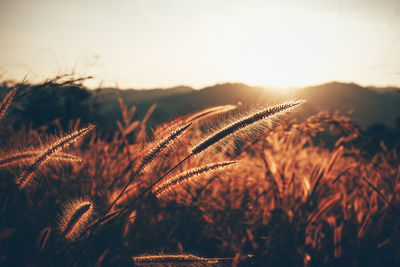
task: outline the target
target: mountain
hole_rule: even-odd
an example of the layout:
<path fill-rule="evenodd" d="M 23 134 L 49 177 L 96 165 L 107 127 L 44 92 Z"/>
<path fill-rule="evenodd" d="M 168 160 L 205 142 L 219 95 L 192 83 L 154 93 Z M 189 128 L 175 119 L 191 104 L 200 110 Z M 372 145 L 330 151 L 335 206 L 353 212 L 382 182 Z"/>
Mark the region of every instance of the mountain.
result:
<path fill-rule="evenodd" d="M 175 114 L 173 111 L 175 107 L 171 105 L 164 106 L 165 99 L 178 97 L 182 95 L 189 95 L 195 91 L 193 88 L 182 86 L 164 89 L 146 89 L 142 90 L 132 89 L 120 90 L 119 92 L 125 103 L 128 107 L 133 106 L 137 107 L 135 114 L 135 118 L 142 118 L 150 106 L 155 103 L 160 104 L 153 113 L 149 120 L 150 125 L 158 124 L 158 123 L 166 121 L 171 118 L 171 114 Z M 97 108 L 95 113 L 101 125 L 111 125 L 115 126 L 115 120 L 121 120 L 121 113 L 118 101 L 118 91 L 111 88 L 99 89 L 93 91 L 89 91 L 92 95 L 92 102 Z"/>
<path fill-rule="evenodd" d="M 135 106 L 137 107 L 134 119 L 141 119 L 152 104 L 158 104 L 148 122 L 149 127 L 168 121 L 178 116 L 194 112 L 211 106 L 242 103 L 240 111 L 267 105 L 275 104 L 292 99 L 303 99 L 307 101 L 299 111 L 291 114 L 302 120 L 321 111 L 338 111 L 344 114 L 353 109 L 351 118 L 366 128 L 372 125 L 381 124 L 391 127 L 400 127 L 400 88 L 369 88 L 350 83 L 332 82 L 315 86 L 306 87 L 295 90 L 278 90 L 278 88 L 250 86 L 240 83 L 230 83 L 218 84 L 197 90 L 184 86 L 163 89 L 139 90 L 131 89 L 118 91 L 111 88 L 92 90 L 88 90 L 78 87 L 65 87 L 54 85 L 50 87 L 42 86 L 26 86 L 25 91 L 16 100 L 9 114 L 17 122 L 31 123 L 35 128 L 61 118 L 62 125 L 67 125 L 70 119 L 82 118 L 82 123 L 94 123 L 106 131 L 112 128 L 116 128 L 116 120 L 121 120 L 121 112 L 118 102 L 119 93 L 128 107 Z"/>
<path fill-rule="evenodd" d="M 154 124 L 167 121 L 177 116 L 199 110 L 210 106 L 241 103 L 246 107 L 255 107 L 263 105 L 273 104 L 290 99 L 303 99 L 307 102 L 296 116 L 302 119 L 322 111 L 338 111 L 344 114 L 351 110 L 354 110 L 350 117 L 361 125 L 366 127 L 376 123 L 381 123 L 390 126 L 394 126 L 396 119 L 400 118 L 400 88 L 370 88 L 362 87 L 356 84 L 332 82 L 315 86 L 301 88 L 296 91 L 287 92 L 283 90 L 280 92 L 276 89 L 250 86 L 239 83 L 231 83 L 219 84 L 197 90 L 187 87 L 178 87 L 166 89 L 142 90 L 121 90 L 121 95 L 128 106 L 135 105 L 140 118 L 146 111 L 154 102 L 158 104 L 149 123 Z M 110 121 L 115 121 L 115 117 L 120 117 L 116 91 L 112 89 L 102 89 L 93 92 L 93 97 L 99 97 L 98 102 L 101 106 L 101 112 L 113 117 Z"/>
<path fill-rule="evenodd" d="M 351 110 L 354 112 L 349 116 L 361 125 L 365 126 L 369 126 L 373 124 L 380 123 L 390 126 L 394 126 L 396 119 L 400 118 L 400 89 L 391 88 L 390 90 L 386 88 L 381 90 L 377 88 L 366 88 L 352 83 L 348 84 L 344 83 L 332 82 L 325 84 L 311 87 L 307 87 L 302 89 L 296 93 L 297 97 L 307 100 L 303 110 L 302 117 L 311 115 L 323 110 L 327 110 L 332 111 L 337 110 L 343 113 Z"/>

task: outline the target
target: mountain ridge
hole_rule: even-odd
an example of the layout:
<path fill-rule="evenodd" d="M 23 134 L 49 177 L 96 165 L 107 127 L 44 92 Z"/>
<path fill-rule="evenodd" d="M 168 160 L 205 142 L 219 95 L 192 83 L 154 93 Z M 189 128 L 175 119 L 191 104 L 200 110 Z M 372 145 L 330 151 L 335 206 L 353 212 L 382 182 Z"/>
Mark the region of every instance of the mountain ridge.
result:
<path fill-rule="evenodd" d="M 338 110 L 342 113 L 346 113 L 350 110 L 354 110 L 352 118 L 363 126 L 379 123 L 394 127 L 396 119 L 400 117 L 400 89 L 392 87 L 381 88 L 373 87 L 363 87 L 354 83 L 330 82 L 318 85 L 304 87 L 295 91 L 285 92 L 280 92 L 276 90 L 270 90 L 260 86 L 250 86 L 243 83 L 221 83 L 199 89 L 194 89 L 187 86 L 181 86 L 163 89 L 139 90 L 135 89 L 121 90 L 121 95 L 128 106 L 137 105 L 139 109 L 146 110 L 152 103 L 158 103 L 154 116 L 159 116 L 162 121 L 187 113 L 194 112 L 203 108 L 218 105 L 242 103 L 246 106 L 252 107 L 261 105 L 272 104 L 290 99 L 305 99 L 306 103 L 299 117 L 304 118 L 322 111 L 331 111 Z M 117 107 L 117 94 L 111 88 L 110 95 L 101 101 L 103 106 L 109 106 L 113 102 L 112 106 Z"/>
<path fill-rule="evenodd" d="M 116 120 L 122 121 L 118 98 L 120 95 L 128 107 L 136 106 L 134 120 L 143 118 L 150 106 L 157 103 L 157 107 L 150 117 L 147 126 L 151 128 L 158 124 L 169 121 L 177 117 L 213 106 L 231 104 L 242 104 L 238 112 L 274 104 L 294 99 L 302 99 L 307 102 L 296 112 L 290 115 L 303 120 L 322 111 L 338 111 L 342 114 L 347 114 L 349 110 L 354 110 L 350 117 L 364 128 L 377 124 L 400 128 L 400 89 L 391 87 L 381 89 L 374 87 L 365 87 L 352 83 L 331 82 L 323 84 L 301 88 L 296 91 L 282 91 L 262 86 L 250 86 L 243 83 L 221 83 L 199 89 L 194 89 L 187 86 L 180 86 L 164 89 L 158 88 L 147 90 L 128 89 L 120 90 L 109 88 L 91 90 L 77 86 L 61 86 L 56 84 L 51 86 L 33 85 L 25 85 L 25 94 L 17 99 L 10 117 L 23 118 L 25 123 L 31 123 L 35 126 L 40 126 L 60 118 L 66 124 L 71 119 L 81 118 L 82 122 L 93 123 L 105 129 L 116 128 Z"/>

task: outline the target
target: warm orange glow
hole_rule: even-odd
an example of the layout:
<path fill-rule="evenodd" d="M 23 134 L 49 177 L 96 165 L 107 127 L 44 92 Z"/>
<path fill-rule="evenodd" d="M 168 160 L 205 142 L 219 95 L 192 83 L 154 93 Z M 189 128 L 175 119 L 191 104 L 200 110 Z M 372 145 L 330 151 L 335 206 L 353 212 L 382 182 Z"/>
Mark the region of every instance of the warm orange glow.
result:
<path fill-rule="evenodd" d="M 111 86 L 143 88 L 166 87 L 183 84 L 199 88 L 221 82 L 243 82 L 251 85 L 290 86 L 300 86 L 332 81 L 355 82 L 364 85 L 400 85 L 400 46 L 398 30 L 400 26 L 399 2 L 394 0 L 382 1 L 320 1 L 316 0 L 286 1 L 199 1 L 101 1 L 54 1 L 46 0 L 34 1 L 2 1 L 0 8 L 1 35 L 0 52 L 0 74 L 3 78 L 20 80 L 28 74 L 29 81 L 40 81 L 58 73 L 74 71 L 80 75 L 91 75 L 96 78 L 86 83 L 89 87 Z"/>

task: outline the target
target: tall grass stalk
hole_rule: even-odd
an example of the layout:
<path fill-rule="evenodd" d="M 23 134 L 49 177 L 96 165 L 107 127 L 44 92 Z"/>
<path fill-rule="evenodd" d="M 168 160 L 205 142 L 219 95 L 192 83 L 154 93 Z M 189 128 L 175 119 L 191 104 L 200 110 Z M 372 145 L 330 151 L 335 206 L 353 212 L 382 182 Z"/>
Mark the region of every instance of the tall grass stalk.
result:
<path fill-rule="evenodd" d="M 204 183 L 201 178 L 201 175 L 206 174 L 206 173 L 220 169 L 236 163 L 236 161 L 228 161 L 224 162 L 211 163 L 205 166 L 191 169 L 182 173 L 171 178 L 167 179 L 153 188 L 152 193 L 158 198 L 163 198 L 167 196 L 176 189 L 176 187 L 183 184 L 187 184 L 192 187 L 196 187 L 198 185 L 203 185 Z"/>
<path fill-rule="evenodd" d="M 22 163 L 32 160 L 43 152 L 44 151 L 40 150 L 38 151 L 31 151 L 17 152 L 0 158 L 0 167 L 4 167 L 15 164 Z M 55 160 L 59 161 L 72 162 L 81 162 L 82 158 L 76 156 L 71 154 L 59 152 L 55 154 L 54 154 L 52 159 Z"/>
<path fill-rule="evenodd" d="M 16 182 L 20 190 L 24 189 L 31 182 L 35 175 L 37 170 L 44 164 L 51 159 L 52 156 L 57 153 L 64 148 L 72 144 L 79 138 L 85 135 L 91 131 L 95 126 L 91 125 L 75 132 L 62 138 L 61 138 L 51 145 L 45 150 L 39 154 L 31 165 L 17 178 Z"/>
<path fill-rule="evenodd" d="M 281 104 L 268 108 L 263 109 L 244 117 L 217 131 L 212 134 L 198 144 L 193 147 L 190 154 L 167 172 L 159 178 L 152 184 L 143 191 L 124 208 L 123 208 L 115 218 L 117 218 L 130 207 L 146 193 L 150 190 L 169 174 L 191 157 L 200 153 L 208 148 L 213 145 L 229 136 L 231 136 L 238 131 L 246 128 L 256 124 L 256 123 L 268 118 L 284 113 L 305 102 L 303 101 L 291 101 Z"/>
<path fill-rule="evenodd" d="M 74 264 L 76 260 L 78 260 L 82 252 L 85 248 L 88 242 L 97 228 L 102 222 L 109 211 L 113 208 L 116 203 L 121 197 L 137 175 L 161 153 L 165 149 L 175 141 L 182 134 L 191 126 L 191 123 L 190 123 L 178 128 L 169 135 L 157 143 L 143 159 L 138 167 L 128 182 L 120 192 L 119 194 L 111 204 L 102 215 L 96 224 L 95 224 L 90 232 L 88 237 L 83 244 L 81 249 L 78 253 L 77 258 L 76 256 L 73 262 Z M 118 217 L 122 213 L 118 213 L 114 219 Z"/>
<path fill-rule="evenodd" d="M 19 87 L 15 87 L 5 96 L 0 104 L 0 120 L 3 118 L 8 108 L 15 96 L 17 92 L 18 88 Z"/>
<path fill-rule="evenodd" d="M 81 233 L 85 230 L 94 212 L 94 207 L 92 202 L 85 200 L 78 199 L 74 201 L 68 202 L 64 205 L 62 213 L 60 217 L 59 228 L 62 234 L 66 239 L 71 241 L 79 238 Z"/>
<path fill-rule="evenodd" d="M 225 138 L 243 129 L 247 128 L 264 119 L 269 118 L 288 111 L 301 104 L 305 101 L 290 101 L 285 103 L 274 106 L 270 108 L 266 108 L 251 114 L 240 119 L 219 130 L 212 134 L 196 145 L 190 150 L 193 155 L 198 154 L 203 151 Z"/>
<path fill-rule="evenodd" d="M 132 259 L 133 263 L 139 265 L 163 264 L 176 264 L 181 266 L 183 265 L 188 266 L 192 264 L 199 263 L 204 263 L 213 264 L 217 263 L 221 259 L 217 258 L 208 258 L 200 257 L 190 254 L 169 255 L 165 254 L 166 255 L 149 255 L 133 256 Z"/>

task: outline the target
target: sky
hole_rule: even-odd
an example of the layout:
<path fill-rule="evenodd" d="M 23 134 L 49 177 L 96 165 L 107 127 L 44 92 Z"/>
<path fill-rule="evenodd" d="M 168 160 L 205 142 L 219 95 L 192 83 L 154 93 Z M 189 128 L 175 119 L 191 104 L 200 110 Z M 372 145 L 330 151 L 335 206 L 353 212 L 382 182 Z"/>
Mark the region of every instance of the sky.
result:
<path fill-rule="evenodd" d="M 78 76 L 95 76 L 86 85 L 93 88 L 112 86 L 123 88 L 150 88 L 186 85 L 198 88 L 224 82 L 241 82 L 251 85 L 263 85 L 283 87 L 313 85 L 332 81 L 353 82 L 366 86 L 400 86 L 400 0 L 283 0 L 279 1 L 235 0 L 71 0 L 0 0 L 0 80 L 11 79 L 21 81 L 24 77 L 32 82 L 39 82 L 59 74 L 73 72 Z"/>

